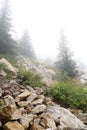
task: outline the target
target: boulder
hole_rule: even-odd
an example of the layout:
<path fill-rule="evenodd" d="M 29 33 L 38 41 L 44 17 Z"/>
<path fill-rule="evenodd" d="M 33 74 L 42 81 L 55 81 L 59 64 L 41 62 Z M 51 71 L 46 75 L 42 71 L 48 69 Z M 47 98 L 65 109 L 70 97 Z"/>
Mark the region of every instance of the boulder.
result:
<path fill-rule="evenodd" d="M 34 105 L 42 104 L 44 100 L 42 99 L 37 99 L 31 103 Z"/>
<path fill-rule="evenodd" d="M 24 91 L 24 92 L 20 94 L 16 97 L 16 101 L 20 101 L 27 97 L 32 93 L 27 90 Z"/>
<path fill-rule="evenodd" d="M 0 63 L 4 63 L 5 64 L 7 69 L 11 72 L 12 76 L 16 76 L 18 70 L 16 69 L 18 68 L 13 67 L 5 58 L 1 58 L 0 61 Z"/>
<path fill-rule="evenodd" d="M 39 124 L 35 123 L 33 124 L 32 125 L 30 129 L 31 130 L 44 130 L 46 129 Z"/>
<path fill-rule="evenodd" d="M 6 122 L 11 120 L 12 114 L 15 110 L 15 107 L 12 105 L 7 105 L 9 106 L 4 106 L 1 108 L 0 115 L 0 120 L 2 124 L 6 123 Z"/>
<path fill-rule="evenodd" d="M 13 97 L 9 95 L 8 95 L 4 97 L 4 101 L 5 105 L 14 105 L 16 107 L 15 101 Z"/>
<path fill-rule="evenodd" d="M 79 113 L 77 117 L 85 124 L 87 125 L 87 113 Z"/>
<path fill-rule="evenodd" d="M 21 102 L 17 102 L 18 106 L 23 107 L 27 106 L 29 104 L 28 101 L 19 101 Z"/>
<path fill-rule="evenodd" d="M 20 123 L 21 123 L 25 130 L 27 130 L 29 126 L 29 123 L 33 120 L 34 116 L 35 115 L 29 114 L 23 114 L 22 118 L 20 119 Z"/>
<path fill-rule="evenodd" d="M 16 111 L 15 109 L 11 116 L 11 120 L 18 120 L 22 118 L 22 111 L 20 109 L 16 109 Z"/>
<path fill-rule="evenodd" d="M 23 126 L 18 122 L 16 121 L 11 121 L 13 122 L 8 122 L 5 124 L 3 129 L 6 130 L 24 130 Z"/>
<path fill-rule="evenodd" d="M 55 104 L 54 106 L 49 106 L 47 110 L 48 112 L 49 113 L 50 113 L 52 119 L 56 120 L 57 119 L 61 120 L 60 121 L 60 125 L 58 127 L 59 129 L 63 129 L 66 128 L 64 129 L 68 128 L 66 129 L 70 128 L 68 129 L 71 130 L 77 129 L 81 130 L 79 129 L 86 130 L 87 128 L 83 123 L 82 121 L 81 121 L 73 114 L 68 110 Z"/>
<path fill-rule="evenodd" d="M 38 105 L 34 108 L 33 109 L 31 112 L 34 114 L 37 114 L 45 111 L 46 110 L 46 106 L 44 105 Z"/>
<path fill-rule="evenodd" d="M 27 99 L 28 103 L 30 103 L 36 99 L 37 98 L 37 94 L 35 93 L 31 93 L 30 97 L 29 95 Z"/>
<path fill-rule="evenodd" d="M 6 77 L 7 75 L 4 70 L 0 70 L 0 76 Z"/>

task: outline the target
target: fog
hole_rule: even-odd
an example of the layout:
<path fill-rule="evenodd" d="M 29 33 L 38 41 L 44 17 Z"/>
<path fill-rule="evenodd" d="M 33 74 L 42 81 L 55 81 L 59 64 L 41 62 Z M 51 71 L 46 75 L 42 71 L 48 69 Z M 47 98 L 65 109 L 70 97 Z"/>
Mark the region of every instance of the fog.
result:
<path fill-rule="evenodd" d="M 61 28 L 63 28 L 68 41 L 70 45 L 70 47 L 74 54 L 75 59 L 78 61 L 85 62 L 83 63 L 87 64 L 87 35 L 87 13 L 86 15 L 87 9 L 87 0 L 42 0 L 9 0 L 11 1 L 11 5 L 13 22 L 13 27 L 14 32 L 13 34 L 16 39 L 19 39 L 21 35 L 23 30 L 25 27 L 28 28 L 30 36 L 36 52 L 38 58 L 44 58 L 42 59 L 50 58 L 54 60 L 55 59 L 57 55 L 57 50 L 58 46 L 60 37 L 60 32 Z"/>

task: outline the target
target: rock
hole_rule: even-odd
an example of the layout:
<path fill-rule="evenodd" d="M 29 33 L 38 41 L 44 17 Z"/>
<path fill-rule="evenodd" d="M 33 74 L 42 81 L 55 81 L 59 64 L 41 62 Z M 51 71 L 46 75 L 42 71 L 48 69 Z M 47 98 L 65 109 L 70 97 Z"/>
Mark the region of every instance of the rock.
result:
<path fill-rule="evenodd" d="M 42 104 L 44 100 L 42 99 L 37 99 L 31 103 L 34 105 L 41 104 Z"/>
<path fill-rule="evenodd" d="M 55 120 L 51 118 L 51 114 L 49 113 L 44 113 L 41 115 L 42 119 L 45 119 L 45 126 L 47 126 L 49 128 L 54 129 L 52 130 L 57 129 L 56 125 Z"/>
<path fill-rule="evenodd" d="M 35 115 L 29 114 L 24 114 L 20 120 L 20 122 L 24 128 L 26 130 L 28 129 L 29 125 L 29 123 L 33 120 L 34 116 Z"/>
<path fill-rule="evenodd" d="M 16 107 L 15 101 L 13 97 L 9 95 L 8 95 L 4 97 L 4 101 L 5 105 L 14 105 Z"/>
<path fill-rule="evenodd" d="M 82 121 L 81 121 L 73 114 L 68 110 L 64 108 L 57 105 L 53 106 L 49 106 L 47 111 L 50 113 L 52 119 L 57 120 L 55 119 L 59 119 L 60 120 L 60 124 L 58 128 L 61 129 L 65 128 L 69 128 L 73 130 L 76 129 L 80 129 L 78 130 L 83 129 L 83 130 L 87 129 L 87 128 L 83 123 Z"/>
<path fill-rule="evenodd" d="M 30 129 L 31 130 L 45 130 L 45 128 L 40 125 L 36 123 L 32 124 L 32 125 Z"/>
<path fill-rule="evenodd" d="M 27 106 L 29 104 L 28 101 L 19 101 L 21 102 L 17 102 L 18 106 L 23 107 Z"/>
<path fill-rule="evenodd" d="M 4 126 L 4 130 L 24 130 L 23 126 L 19 123 L 17 121 L 13 121 L 11 122 L 7 122 Z"/>
<path fill-rule="evenodd" d="M 38 105 L 31 111 L 34 115 L 36 112 L 37 114 L 45 111 L 46 110 L 46 106 L 44 105 Z"/>
<path fill-rule="evenodd" d="M 25 91 L 16 97 L 16 102 L 17 100 L 20 101 L 27 97 L 32 93 L 27 90 L 25 90 Z"/>
<path fill-rule="evenodd" d="M 12 113 L 15 111 L 15 107 L 11 105 L 7 106 L 3 106 L 1 109 L 0 116 L 0 120 L 2 124 L 6 123 L 6 122 L 11 120 Z"/>
<path fill-rule="evenodd" d="M 37 94 L 35 93 L 31 93 L 31 94 L 27 99 L 28 103 L 32 103 L 30 102 L 35 101 L 33 100 L 37 98 Z"/>
<path fill-rule="evenodd" d="M 18 120 L 22 118 L 22 111 L 17 109 L 12 113 L 11 118 L 11 120 Z"/>
<path fill-rule="evenodd" d="M 0 70 L 0 75 L 4 77 L 5 77 L 8 75 L 4 72 L 6 71 Z"/>
<path fill-rule="evenodd" d="M 36 89 L 36 93 L 40 95 L 41 94 L 45 91 L 41 88 L 37 88 L 39 87 L 35 88 Z"/>
<path fill-rule="evenodd" d="M 10 80 L 10 82 L 8 83 L 12 84 L 16 84 L 18 83 L 14 80 Z"/>
<path fill-rule="evenodd" d="M 87 125 L 87 113 L 79 113 L 81 114 L 77 114 L 79 115 L 77 116 L 83 123 Z"/>
<path fill-rule="evenodd" d="M 36 92 L 32 87 L 27 85 L 26 88 L 32 93 L 36 93 Z"/>
<path fill-rule="evenodd" d="M 5 64 L 7 69 L 11 72 L 12 76 L 16 76 L 18 70 L 16 69 L 18 68 L 13 67 L 5 58 L 1 58 L 0 61 L 0 63 L 4 63 Z"/>

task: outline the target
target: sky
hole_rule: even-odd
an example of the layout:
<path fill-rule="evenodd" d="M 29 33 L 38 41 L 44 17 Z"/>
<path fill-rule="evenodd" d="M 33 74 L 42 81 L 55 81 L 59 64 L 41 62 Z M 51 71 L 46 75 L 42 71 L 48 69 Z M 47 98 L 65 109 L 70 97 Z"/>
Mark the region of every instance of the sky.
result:
<path fill-rule="evenodd" d="M 73 51 L 75 59 L 78 61 L 81 61 L 87 64 L 87 0 L 9 0 L 11 1 L 12 9 L 12 13 L 14 30 L 15 30 L 14 34 L 16 38 L 20 38 L 21 35 L 24 28 L 26 27 L 28 28 L 31 39 L 37 55 L 40 58 L 48 58 L 55 59 L 57 55 L 58 50 L 57 50 L 59 43 L 60 36 L 60 32 L 61 28 L 63 28 L 68 41 L 70 45 L 70 49 Z"/>

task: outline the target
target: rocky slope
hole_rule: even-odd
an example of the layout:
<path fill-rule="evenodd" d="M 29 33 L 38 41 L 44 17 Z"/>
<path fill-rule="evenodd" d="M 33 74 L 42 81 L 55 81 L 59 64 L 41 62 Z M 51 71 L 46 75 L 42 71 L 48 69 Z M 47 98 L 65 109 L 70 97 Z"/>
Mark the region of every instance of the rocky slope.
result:
<path fill-rule="evenodd" d="M 30 86 L 25 86 L 21 85 L 15 80 L 6 80 L 3 76 L 3 74 L 1 74 L 0 77 L 0 102 L 3 102 L 3 105 L 1 105 L 0 110 L 0 130 L 87 130 L 87 126 L 73 114 L 68 110 L 53 102 L 52 102 L 50 98 L 46 97 L 43 95 L 45 87 L 44 85 L 42 88 L 36 88 L 34 89 Z"/>

